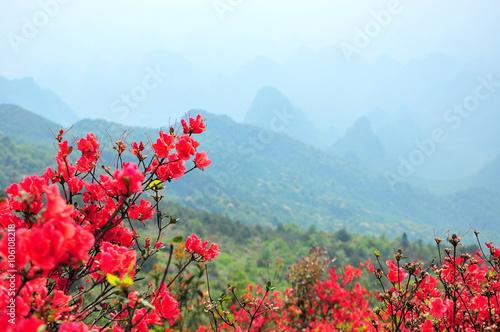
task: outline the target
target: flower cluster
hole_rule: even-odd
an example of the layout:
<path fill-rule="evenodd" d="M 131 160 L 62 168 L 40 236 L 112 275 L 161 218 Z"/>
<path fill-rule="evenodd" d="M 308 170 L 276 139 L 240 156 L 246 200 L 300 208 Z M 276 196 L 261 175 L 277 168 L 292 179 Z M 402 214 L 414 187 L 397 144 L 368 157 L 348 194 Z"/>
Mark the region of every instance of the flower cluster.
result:
<path fill-rule="evenodd" d="M 57 169 L 48 168 L 43 174 L 30 176 L 6 188 L 7 197 L 0 200 L 0 326 L 8 331 L 22 330 L 27 331 L 45 330 L 52 331 L 147 331 L 154 325 L 175 324 L 180 317 L 179 304 L 169 291 L 164 278 L 141 288 L 142 293 L 134 289 L 134 284 L 143 278 L 138 275 L 145 261 L 162 249 L 162 231 L 173 222 L 158 211 L 163 182 L 181 178 L 186 173 L 195 168 L 203 169 L 211 164 L 205 152 L 197 152 L 199 144 L 191 135 L 202 133 L 205 129 L 204 120 L 198 115 L 195 119 L 189 118 L 189 126 L 182 120 L 183 135 L 176 135 L 174 127 L 166 134 L 160 130 L 158 141 L 150 146 L 154 155 L 148 159 L 146 149 L 148 144 L 132 142 L 129 150 L 138 162 L 122 162 L 121 156 L 126 150 L 125 142 L 115 142 L 120 161 L 115 170 L 102 166 L 102 172 L 97 169 L 102 153 L 98 139 L 92 132 L 77 141 L 78 158 L 70 159 L 73 148 L 64 137 L 65 132 L 61 129 L 56 137 L 58 149 L 56 159 Z M 202 242 L 193 233 L 185 247 L 209 261 L 219 254 L 219 247 L 213 242 L 207 250 L 207 242 Z M 139 241 L 135 225 L 155 218 L 158 234 L 154 240 Z M 147 192 L 151 193 L 152 201 L 140 197 Z M 192 168 L 188 170 L 185 164 L 192 161 Z M 181 272 L 169 279 L 173 282 Z"/>
<path fill-rule="evenodd" d="M 210 326 L 200 327 L 199 331 L 207 331 L 226 330 L 230 327 L 252 332 L 263 331 L 303 331 L 307 332 L 318 331 L 375 331 L 371 321 L 376 318 L 370 308 L 368 300 L 372 295 L 355 280 L 359 280 L 363 270 L 373 268 L 369 261 L 362 264 L 357 268 L 352 266 L 344 266 L 343 272 L 334 268 L 328 270 L 326 280 L 323 273 L 330 263 L 325 250 L 313 247 L 310 251 L 309 255 L 289 268 L 288 279 L 293 286 L 286 289 L 284 293 L 274 291 L 271 281 L 265 287 L 249 285 L 242 296 L 237 296 L 235 288 L 230 286 L 228 291 L 236 301 L 227 310 L 223 305 L 229 299 L 224 295 L 218 299 L 205 302 L 206 311 L 219 318 L 220 323 L 215 322 Z"/>
<path fill-rule="evenodd" d="M 382 306 L 375 311 L 380 320 L 376 325 L 380 330 L 387 331 L 493 331 L 498 330 L 500 319 L 500 249 L 493 247 L 492 243 L 485 244 L 490 251 L 488 255 L 481 249 L 473 253 L 459 252 L 460 237 L 454 235 L 447 239 L 451 247 L 445 248 L 443 256 L 438 264 L 433 264 L 425 270 L 421 262 L 408 262 L 403 264 L 403 255 L 400 251 L 395 254 L 395 259 L 386 263 L 389 268 L 387 272 L 383 271 L 382 267 L 375 272 L 384 292 L 376 295 Z M 439 252 L 441 239 L 436 238 Z M 384 278 L 390 283 L 387 287 L 383 282 Z"/>
<path fill-rule="evenodd" d="M 188 251 L 191 255 L 196 254 L 200 255 L 205 261 L 211 261 L 215 257 L 220 254 L 219 251 L 219 247 L 216 243 L 212 243 L 207 250 L 208 241 L 201 242 L 201 240 L 193 233 L 192 236 L 188 236 L 185 246 L 187 253 Z"/>

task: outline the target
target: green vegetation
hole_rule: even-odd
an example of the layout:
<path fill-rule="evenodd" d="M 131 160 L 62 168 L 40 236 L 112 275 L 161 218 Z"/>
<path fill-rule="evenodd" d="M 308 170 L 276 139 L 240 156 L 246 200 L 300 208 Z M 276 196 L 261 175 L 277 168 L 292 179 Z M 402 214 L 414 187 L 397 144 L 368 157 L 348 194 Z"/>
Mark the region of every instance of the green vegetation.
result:
<path fill-rule="evenodd" d="M 408 238 L 405 233 L 391 240 L 384 235 L 379 236 L 361 235 L 350 233 L 343 229 L 334 232 L 317 230 L 315 226 L 311 226 L 306 230 L 300 229 L 296 224 L 282 225 L 272 228 L 263 227 L 259 225 L 250 226 L 213 213 L 204 212 L 185 207 L 169 202 L 160 206 L 163 212 L 180 219 L 177 224 L 168 228 L 163 242 L 167 245 L 176 236 L 186 237 L 194 233 L 204 239 L 213 238 L 221 247 L 221 255 L 215 260 L 210 270 L 210 276 L 214 282 L 213 287 L 223 290 L 227 286 L 227 282 L 236 282 L 241 285 L 265 282 L 276 266 L 276 262 L 279 258 L 285 267 L 279 286 L 280 289 L 285 288 L 287 268 L 308 254 L 311 246 L 326 247 L 329 256 L 335 260 L 332 265 L 341 267 L 345 265 L 357 266 L 367 260 L 373 260 L 375 250 L 380 250 L 382 257 L 392 257 L 399 248 L 414 259 L 421 258 L 424 263 L 430 263 L 436 253 L 435 245 L 424 245 L 421 241 L 403 242 L 404 238 Z M 154 225 L 150 224 L 142 234 L 142 239 L 155 233 Z M 157 255 L 161 258 L 156 263 L 166 267 L 168 253 Z M 374 278 L 364 280 L 364 285 L 376 286 Z M 153 262 L 148 262 L 149 268 L 153 266 Z"/>
<path fill-rule="evenodd" d="M 25 140 L 34 142 L 43 143 L 46 148 L 51 146 L 55 142 L 52 130 L 56 136 L 58 129 L 62 127 L 58 124 L 48 120 L 41 116 L 33 113 L 15 105 L 4 104 L 0 104 L 0 132 L 11 137 L 22 138 Z"/>
<path fill-rule="evenodd" d="M 336 230 L 344 228 L 350 232 L 369 234 L 386 234 L 390 239 L 405 232 L 412 238 L 427 238 L 427 234 L 440 234 L 452 228 L 458 232 L 465 233 L 471 226 L 480 228 L 487 224 L 486 230 L 492 234 L 500 234 L 500 226 L 496 221 L 500 219 L 500 207 L 485 212 L 481 207 L 496 205 L 498 195 L 481 194 L 480 203 L 475 195 L 481 192 L 468 190 L 459 195 L 439 196 L 403 184 L 391 189 L 382 174 L 369 172 L 359 166 L 277 133 L 270 135 L 268 131 L 257 127 L 235 123 L 228 117 L 202 113 L 211 129 L 206 132 L 201 142 L 203 148 L 209 150 L 209 156 L 214 163 L 204 174 L 197 173 L 178 183 L 174 181 L 169 184 L 169 197 L 184 205 L 225 215 L 248 224 L 258 224 L 268 227 L 293 223 L 304 229 L 313 224 L 319 229 Z M 117 140 L 129 128 L 99 120 L 82 120 L 75 125 L 75 131 L 84 133 L 91 130 L 109 143 L 109 135 Z M 134 128 L 125 134 L 127 142 L 146 140 L 144 134 L 153 135 L 155 130 L 146 128 Z M 468 206 L 464 206 L 461 197 L 466 194 L 470 200 Z M 258 137 L 267 137 L 265 142 Z"/>
<path fill-rule="evenodd" d="M 189 207 L 220 214 L 248 225 L 261 225 L 267 228 L 294 223 L 303 230 L 314 224 L 318 230 L 344 230 L 364 234 L 384 234 L 391 239 L 406 232 L 410 238 L 424 238 L 428 242 L 428 234 L 441 234 L 450 229 L 462 234 L 470 230 L 470 226 L 480 229 L 486 225 L 485 231 L 492 236 L 500 236 L 498 194 L 481 189 L 464 191 L 454 195 L 438 196 L 403 184 L 392 189 L 381 174 L 369 172 L 353 163 L 346 161 L 283 135 L 257 127 L 236 123 L 227 117 L 201 112 L 211 130 L 206 132 L 201 142 L 203 149 L 208 150 L 213 163 L 204 173 L 196 172 L 180 182 L 174 181 L 168 184 L 167 199 Z M 112 139 L 126 142 L 141 141 L 148 143 L 148 136 L 153 138 L 157 129 L 136 127 L 132 128 L 101 120 L 82 120 L 75 124 L 66 138 L 85 136 L 88 131 L 94 132 L 105 146 L 102 159 L 105 166 L 117 161 L 113 159 Z M 30 138 L 20 124 L 12 124 L 10 130 L 26 139 Z M 37 121 L 30 118 L 30 112 L 24 111 L 21 115 L 26 118 L 24 122 L 35 125 Z M 42 129 L 33 129 L 32 134 L 48 131 L 45 123 Z M 165 122 L 163 130 L 169 129 Z M 33 172 L 44 170 L 33 168 Z M 36 140 L 43 141 L 41 136 Z"/>
<path fill-rule="evenodd" d="M 53 155 L 54 153 L 45 147 L 41 147 L 32 143 L 24 143 L 20 144 L 15 142 L 7 136 L 0 134 L 0 190 L 13 183 L 13 179 L 17 182 L 21 180 L 24 176 L 34 174 L 38 172 L 43 172 L 47 165 L 54 166 L 55 162 Z"/>

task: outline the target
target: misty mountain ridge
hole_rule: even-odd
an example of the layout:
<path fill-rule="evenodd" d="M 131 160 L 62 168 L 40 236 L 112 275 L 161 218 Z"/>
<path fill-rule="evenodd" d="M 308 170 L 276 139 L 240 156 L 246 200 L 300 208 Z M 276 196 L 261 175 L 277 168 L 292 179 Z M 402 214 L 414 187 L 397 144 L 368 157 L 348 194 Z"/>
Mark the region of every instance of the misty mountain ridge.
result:
<path fill-rule="evenodd" d="M 7 104 L 15 104 L 27 109 L 48 119 L 55 120 L 65 125 L 69 125 L 78 120 L 78 117 L 64 101 L 54 92 L 48 89 L 41 88 L 31 77 L 26 77 L 22 79 L 14 79 L 10 80 L 0 76 L 0 103 Z"/>
<path fill-rule="evenodd" d="M 54 135 L 57 135 L 57 132 L 61 125 L 49 120 L 43 116 L 27 110 L 19 106 L 10 104 L 0 104 L 0 132 L 9 137 L 21 137 L 28 140 L 45 144 L 52 144 L 55 142 Z"/>
<path fill-rule="evenodd" d="M 322 148 L 327 146 L 330 139 L 334 138 L 335 132 L 333 129 L 321 132 L 314 123 L 310 121 L 305 113 L 301 110 L 293 106 L 289 99 L 282 94 L 277 88 L 269 86 L 264 86 L 259 89 L 249 109 L 245 115 L 243 123 L 255 125 L 274 132 L 283 133 L 294 139 Z"/>
<path fill-rule="evenodd" d="M 468 179 L 467 178 L 467 183 L 471 186 L 475 186 L 488 188 L 496 191 L 500 193 L 500 154 L 478 172 Z"/>
<path fill-rule="evenodd" d="M 182 110 L 197 108 L 210 110 L 219 114 L 226 114 L 238 121 L 244 121 L 256 98 L 255 92 L 264 87 L 277 87 L 282 95 L 294 100 L 289 109 L 300 110 L 304 125 L 296 130 L 289 126 L 287 134 L 321 148 L 329 147 L 361 116 L 367 115 L 373 127 L 373 131 L 383 145 L 390 160 L 389 170 L 394 171 L 400 157 L 406 158 L 418 147 L 415 141 L 428 138 L 435 128 L 444 128 L 447 138 L 415 173 L 420 177 L 438 181 L 453 181 L 471 176 L 500 152 L 500 132 L 495 124 L 500 122 L 500 114 L 495 110 L 500 102 L 500 88 L 479 106 L 479 110 L 469 116 L 452 122 L 443 120 L 447 112 L 474 92 L 480 81 L 492 73 L 486 72 L 480 58 L 466 62 L 438 52 L 402 64 L 385 54 L 371 61 L 361 58 L 348 64 L 339 55 L 339 49 L 333 45 L 316 52 L 306 48 L 300 49 L 282 64 L 260 55 L 246 64 L 221 71 L 198 66 L 180 54 L 165 50 L 152 51 L 139 58 L 129 58 L 116 65 L 96 57 L 78 77 L 71 77 L 68 66 L 55 64 L 42 69 L 43 85 L 61 93 L 80 117 L 103 119 L 150 128 L 183 114 Z M 378 108 L 385 112 L 388 119 L 376 119 L 370 111 Z M 459 129 L 455 129 L 456 121 L 460 121 Z M 68 80 L 73 88 L 69 93 Z M 55 73 L 52 82 L 50 73 Z"/>
<path fill-rule="evenodd" d="M 327 150 L 335 155 L 352 161 L 362 166 L 375 170 L 381 171 L 387 169 L 388 159 L 385 148 L 377 136 L 373 132 L 369 119 L 366 117 L 361 117 L 350 127 L 344 135 L 329 148 Z"/>
<path fill-rule="evenodd" d="M 168 184 L 167 198 L 198 209 L 220 213 L 249 224 L 275 226 L 279 223 L 295 223 L 304 229 L 313 224 L 322 229 L 333 230 L 343 228 L 354 232 L 395 236 L 406 232 L 410 235 L 422 237 L 432 231 L 441 232 L 451 228 L 455 231 L 465 232 L 477 219 L 488 224 L 487 230 L 500 235 L 498 220 L 500 214 L 495 197 L 489 191 L 476 189 L 444 197 L 436 196 L 404 184 L 391 189 L 383 176 L 365 170 L 361 167 L 278 133 L 274 133 L 272 141 L 256 146 L 251 143 L 251 138 L 259 136 L 262 131 L 261 127 L 236 123 L 228 117 L 202 112 L 207 119 L 208 131 L 199 137 L 201 144 L 200 149 L 208 151 L 213 164 L 203 172 L 193 172 L 178 182 L 174 181 Z M 106 164 L 111 161 L 113 151 L 109 145 L 110 136 L 117 139 L 126 131 L 128 144 L 135 140 L 145 141 L 147 136 L 156 137 L 158 129 L 126 126 L 101 120 L 87 120 L 77 122 L 71 132 L 71 136 L 84 136 L 87 131 L 95 131 L 104 147 L 103 160 Z M 32 122 L 30 112 L 23 112 L 24 121 Z M 20 127 L 11 129 L 21 135 L 27 135 Z"/>

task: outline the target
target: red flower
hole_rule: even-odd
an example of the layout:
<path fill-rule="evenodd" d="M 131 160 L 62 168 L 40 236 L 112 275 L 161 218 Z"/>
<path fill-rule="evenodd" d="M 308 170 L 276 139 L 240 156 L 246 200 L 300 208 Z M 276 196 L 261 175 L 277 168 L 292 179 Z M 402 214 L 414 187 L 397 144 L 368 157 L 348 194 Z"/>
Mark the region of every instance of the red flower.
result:
<path fill-rule="evenodd" d="M 156 153 L 157 157 L 160 158 L 166 158 L 171 150 L 173 150 L 175 141 L 175 136 L 166 134 L 162 131 L 159 132 L 160 138 L 157 139 L 157 143 L 156 144 L 152 144 L 152 147 Z"/>
<path fill-rule="evenodd" d="M 104 274 L 104 275 L 111 274 L 117 275 L 118 277 L 123 278 L 126 273 L 129 273 L 129 276 L 133 278 L 135 275 L 135 270 L 134 266 L 136 261 L 136 250 L 130 250 L 126 247 L 113 245 L 107 242 L 104 242 L 101 247 L 101 252 L 96 255 L 95 261 L 97 265 Z"/>
<path fill-rule="evenodd" d="M 422 326 L 422 332 L 435 332 L 435 328 L 434 327 L 431 320 L 427 319 L 423 325 Z"/>
<path fill-rule="evenodd" d="M 114 178 L 113 184 L 117 189 L 118 193 L 125 196 L 129 196 L 137 192 L 142 193 L 142 182 L 144 179 L 144 174 L 138 170 L 137 165 L 133 163 L 124 163 L 122 170 L 115 170 L 113 174 Z"/>
<path fill-rule="evenodd" d="M 189 127 L 188 127 L 185 120 L 181 118 L 181 123 L 183 127 L 183 133 L 186 134 L 199 134 L 205 131 L 206 126 L 205 128 L 204 120 L 199 113 L 195 119 L 191 117 L 190 116 L 189 121 L 190 122 Z"/>
<path fill-rule="evenodd" d="M 72 177 L 68 182 L 68 184 L 69 190 L 73 193 L 77 193 L 81 191 L 85 183 L 85 181 L 80 179 L 76 177 Z"/>
<path fill-rule="evenodd" d="M 403 267 L 402 269 L 397 267 L 395 262 L 391 260 L 387 260 L 389 261 L 386 261 L 386 265 L 390 268 L 390 272 L 386 275 L 391 283 L 399 283 L 405 279 L 408 275 L 408 273 L 404 271 Z"/>
<path fill-rule="evenodd" d="M 178 307 L 178 303 L 175 298 L 171 296 L 169 292 L 166 290 L 166 286 L 163 282 L 161 289 L 156 291 L 160 293 L 156 296 L 156 300 L 151 303 L 157 308 L 157 309 L 163 318 L 169 320 L 169 324 L 172 325 L 175 323 L 174 319 L 180 317 L 181 315 L 180 311 Z"/>
<path fill-rule="evenodd" d="M 128 212 L 131 219 L 137 219 L 141 221 L 147 220 L 148 219 L 152 219 L 155 212 L 155 211 L 152 207 L 151 202 L 150 202 L 143 199 L 140 202 L 140 206 L 135 205 L 135 204 L 131 206 Z"/>
<path fill-rule="evenodd" d="M 141 157 L 141 154 L 145 147 L 143 143 L 144 142 L 140 142 L 139 146 L 137 143 L 138 142 L 133 142 L 132 147 L 131 151 L 130 149 L 129 151 L 138 157 Z"/>
<path fill-rule="evenodd" d="M 204 168 L 209 166 L 211 164 L 211 160 L 207 158 L 207 152 L 199 152 L 201 153 L 196 153 L 196 155 L 194 161 L 195 165 L 202 170 L 204 170 Z"/>
<path fill-rule="evenodd" d="M 208 244 L 208 241 L 201 242 L 201 240 L 194 233 L 192 236 L 188 236 L 185 245 L 186 250 L 192 255 L 196 253 L 200 255 L 207 261 L 211 261 L 215 257 L 220 254 L 220 248 L 216 243 L 212 243 L 208 250 L 206 248 Z"/>
<path fill-rule="evenodd" d="M 58 166 L 58 174 L 62 176 L 66 182 L 68 182 L 70 178 L 74 176 L 76 171 L 76 167 L 66 161 L 68 160 L 58 157 L 57 156 L 56 159 Z"/>
<path fill-rule="evenodd" d="M 152 324 L 159 325 L 163 325 L 162 321 L 157 312 L 154 310 L 149 314 L 146 308 L 136 309 L 132 321 L 133 325 L 139 322 L 134 328 L 133 331 L 142 332 L 149 332 L 148 325 Z M 122 330 L 112 330 L 117 332 Z"/>
<path fill-rule="evenodd" d="M 76 165 L 77 163 L 76 169 L 80 172 L 81 172 L 85 173 L 90 171 L 95 167 L 96 163 L 94 160 L 85 156 L 82 156 L 77 160 Z"/>
<path fill-rule="evenodd" d="M 85 185 L 85 189 L 87 190 L 83 195 L 83 200 L 86 204 L 90 201 L 94 202 L 95 201 L 105 201 L 106 197 L 106 193 L 105 192 L 99 184 L 95 183 L 86 183 Z"/>
<path fill-rule="evenodd" d="M 87 133 L 87 139 L 81 138 L 80 140 L 77 144 L 77 148 L 81 151 L 82 154 L 91 159 L 97 159 L 99 154 L 99 150 L 98 149 L 100 145 L 95 136 L 93 133 Z"/>
<path fill-rule="evenodd" d="M 436 298 L 429 304 L 430 312 L 430 314 L 434 317 L 439 319 L 442 318 L 445 313 L 447 309 L 447 308 L 444 304 L 442 299 L 440 298 Z"/>
<path fill-rule="evenodd" d="M 177 180 L 178 179 L 183 176 L 186 169 L 184 160 L 180 160 L 177 155 L 178 154 L 173 154 L 168 156 L 170 157 L 168 158 L 170 162 L 168 165 L 169 170 L 170 174 L 170 177 Z"/>
<path fill-rule="evenodd" d="M 204 255 L 205 259 L 205 260 L 210 261 L 215 257 L 219 255 L 220 254 L 219 252 L 220 248 L 216 243 L 212 243 L 209 248 Z"/>
<path fill-rule="evenodd" d="M 66 139 L 65 141 L 58 143 L 59 148 L 58 155 L 61 159 L 63 159 L 67 157 L 71 152 L 72 151 L 72 147 L 68 146 L 68 142 Z"/>
<path fill-rule="evenodd" d="M 59 328 L 59 332 L 86 332 L 90 331 L 89 327 L 83 323 L 81 322 L 66 322 L 68 323 L 63 323 Z"/>
<path fill-rule="evenodd" d="M 191 137 L 187 135 L 183 135 L 179 137 L 178 136 L 176 147 L 178 158 L 182 160 L 189 160 L 192 155 L 195 155 L 196 151 L 196 149 L 199 145 L 200 144 Z"/>

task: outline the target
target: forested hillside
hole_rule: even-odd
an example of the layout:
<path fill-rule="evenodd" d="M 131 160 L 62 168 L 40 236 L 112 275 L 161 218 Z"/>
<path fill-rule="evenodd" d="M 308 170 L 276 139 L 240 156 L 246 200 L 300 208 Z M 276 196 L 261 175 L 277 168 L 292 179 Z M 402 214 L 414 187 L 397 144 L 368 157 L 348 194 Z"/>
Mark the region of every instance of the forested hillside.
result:
<path fill-rule="evenodd" d="M 497 197 L 482 189 L 469 190 L 450 196 L 439 196 L 405 185 L 391 187 L 382 175 L 365 170 L 359 166 L 292 139 L 287 136 L 249 125 L 239 124 L 224 116 L 219 116 L 205 112 L 203 114 L 210 129 L 202 139 L 202 147 L 208 151 L 214 165 L 204 173 L 192 174 L 180 183 L 173 181 L 168 184 L 167 199 L 198 209 L 223 214 L 247 224 L 257 224 L 268 227 L 293 223 L 304 230 L 313 225 L 322 230 L 337 230 L 341 229 L 364 234 L 385 234 L 391 238 L 406 232 L 411 239 L 424 238 L 433 233 L 440 234 L 453 228 L 453 232 L 464 233 L 471 227 L 482 228 L 494 235 L 499 233 L 500 208 L 496 203 Z M 102 159 L 105 165 L 113 161 L 112 139 L 116 141 L 122 140 L 129 144 L 134 141 L 148 141 L 156 129 L 149 128 L 129 127 L 100 120 L 83 120 L 75 124 L 68 135 L 75 137 L 85 135 L 89 131 L 94 132 L 105 147 Z M 24 121 L 33 123 L 33 129 L 27 133 L 22 125 L 23 121 L 10 125 L 11 130 L 27 139 L 34 139 L 33 135 L 41 135 L 39 141 L 43 140 L 42 134 L 47 124 L 30 118 L 29 113 L 18 113 Z M 168 130 L 167 121 L 163 125 L 164 130 Z M 32 171 L 43 171 L 35 167 Z M 43 127 L 37 126 L 38 121 Z"/>
<path fill-rule="evenodd" d="M 33 174 L 37 172 L 42 172 L 48 166 L 55 165 L 54 155 L 53 151 L 50 151 L 46 146 L 42 147 L 39 144 L 26 142 L 20 143 L 16 140 L 10 138 L 4 134 L 0 133 L 0 188 L 4 188 L 14 181 L 21 181 L 23 176 Z"/>
<path fill-rule="evenodd" d="M 250 224 L 275 226 L 279 223 L 287 224 L 294 222 L 303 229 L 313 224 L 319 229 L 336 230 L 344 228 L 352 232 L 375 234 L 384 233 L 391 237 L 406 233 L 412 238 L 423 238 L 429 234 L 446 232 L 453 224 L 455 232 L 467 232 L 471 226 L 481 228 L 486 224 L 486 231 L 499 232 L 500 208 L 495 206 L 496 197 L 482 194 L 484 190 L 472 191 L 468 190 L 459 195 L 440 197 L 404 184 L 391 188 L 382 174 L 370 172 L 357 165 L 328 154 L 310 145 L 298 142 L 286 136 L 275 133 L 267 137 L 262 128 L 239 124 L 224 116 L 203 113 L 210 128 L 206 133 L 202 144 L 213 161 L 213 167 L 204 174 L 195 174 L 181 183 L 170 182 L 169 198 L 188 206 L 228 215 L 232 218 Z M 116 139 L 126 131 L 126 127 L 101 121 L 83 120 L 75 124 L 75 129 L 82 132 L 93 130 L 103 137 L 110 135 Z M 127 141 L 144 140 L 144 133 L 152 133 L 153 129 L 135 128 L 133 132 L 127 132 Z M 464 194 L 469 198 L 468 208 L 462 201 Z M 495 207 L 484 211 L 484 205 Z"/>

